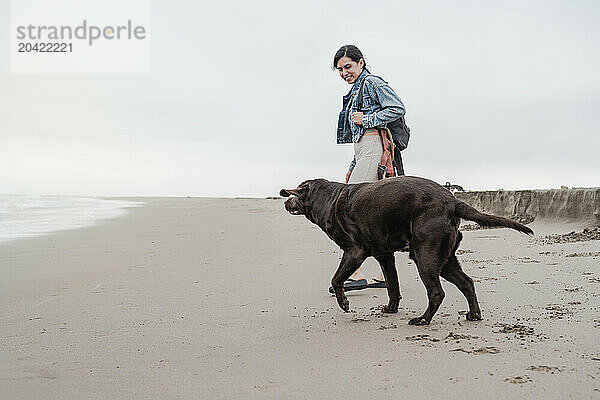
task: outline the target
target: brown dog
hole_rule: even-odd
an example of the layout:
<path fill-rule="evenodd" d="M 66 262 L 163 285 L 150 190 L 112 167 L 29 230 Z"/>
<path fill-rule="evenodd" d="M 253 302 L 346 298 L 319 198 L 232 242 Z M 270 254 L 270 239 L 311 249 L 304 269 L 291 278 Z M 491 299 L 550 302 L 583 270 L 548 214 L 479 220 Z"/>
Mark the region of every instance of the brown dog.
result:
<path fill-rule="evenodd" d="M 478 304 L 472 279 L 463 272 L 455 254 L 462 237 L 458 229 L 461 217 L 484 226 L 498 226 L 507 227 L 532 235 L 533 231 L 527 227 L 509 219 L 482 213 L 456 198 L 443 187 L 432 181 L 418 177 L 402 176 L 380 180 L 373 183 L 345 184 L 319 179 L 305 181 L 295 189 L 282 189 L 279 194 L 288 198 L 284 207 L 293 215 L 304 215 L 323 230 L 343 251 L 342 261 L 332 279 L 332 285 L 339 305 L 345 312 L 349 312 L 349 303 L 344 293 L 343 284 L 368 256 L 374 256 L 383 270 L 387 285 L 389 303 L 383 307 L 383 312 L 392 313 L 397 312 L 400 296 L 397 272 L 395 267 L 394 252 L 408 248 L 410 257 L 416 264 L 422 281 L 428 292 L 428 308 L 421 316 L 410 320 L 408 324 L 423 325 L 429 324 L 440 305 L 445 295 L 440 282 L 440 276 L 457 286 L 469 303 L 468 320 L 481 320 L 481 312 Z"/>

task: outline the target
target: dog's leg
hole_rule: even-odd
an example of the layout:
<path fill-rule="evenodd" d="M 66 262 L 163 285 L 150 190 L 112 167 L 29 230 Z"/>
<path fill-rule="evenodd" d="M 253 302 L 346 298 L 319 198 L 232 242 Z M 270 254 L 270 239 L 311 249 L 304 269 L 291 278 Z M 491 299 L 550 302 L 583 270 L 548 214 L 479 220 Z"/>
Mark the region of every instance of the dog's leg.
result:
<path fill-rule="evenodd" d="M 349 302 L 344 292 L 343 284 L 360 266 L 365 259 L 365 253 L 359 249 L 350 249 L 344 251 L 340 264 L 332 279 L 332 285 L 339 305 L 343 311 L 348 312 L 349 310 Z"/>
<path fill-rule="evenodd" d="M 395 262 L 394 253 L 375 257 L 379 263 L 383 272 L 385 278 L 389 300 L 388 305 L 384 305 L 382 311 L 385 313 L 397 313 L 399 301 L 401 299 L 397 271 L 395 267 Z"/>
<path fill-rule="evenodd" d="M 429 214 L 424 214 L 413 221 L 411 234 L 410 257 L 415 261 L 421 279 L 427 291 L 428 297 L 428 307 L 422 316 L 409 320 L 410 325 L 428 325 L 441 304 L 445 296 L 440 280 L 441 271 L 454 251 L 460 238 L 457 229 L 453 229 L 448 223 L 444 208 L 430 210 Z"/>
<path fill-rule="evenodd" d="M 463 272 L 461 267 L 454 253 L 449 259 L 441 272 L 441 276 L 448 281 L 452 283 L 461 291 L 468 301 L 469 311 L 466 316 L 467 320 L 473 321 L 482 319 L 481 314 L 476 295 L 473 280 Z"/>
<path fill-rule="evenodd" d="M 445 296 L 445 294 L 442 288 L 439 278 L 439 269 L 433 269 L 436 267 L 431 265 L 426 269 L 418 268 L 421 279 L 426 288 L 428 296 L 428 307 L 422 316 L 414 318 L 409 321 L 409 325 L 428 325 L 441 304 Z"/>
<path fill-rule="evenodd" d="M 445 296 L 439 278 L 442 267 L 446 261 L 447 254 L 450 250 L 444 250 L 448 242 L 443 236 L 433 234 L 434 230 L 430 229 L 421 231 L 425 233 L 420 235 L 420 238 L 415 237 L 414 244 L 414 251 L 411 243 L 411 250 L 422 282 L 426 288 L 428 297 L 428 307 L 422 316 L 410 320 L 408 324 L 415 325 L 428 325 L 441 304 Z"/>

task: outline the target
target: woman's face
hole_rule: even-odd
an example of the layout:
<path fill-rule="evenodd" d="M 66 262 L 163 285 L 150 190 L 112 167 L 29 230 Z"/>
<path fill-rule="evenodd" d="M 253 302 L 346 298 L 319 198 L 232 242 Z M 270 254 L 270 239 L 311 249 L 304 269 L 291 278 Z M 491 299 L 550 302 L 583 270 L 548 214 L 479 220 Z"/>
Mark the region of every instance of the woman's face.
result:
<path fill-rule="evenodd" d="M 337 69 L 341 77 L 349 84 L 354 84 L 363 70 L 364 65 L 364 61 L 362 58 L 357 62 L 353 61 L 350 57 L 344 56 L 338 60 L 337 65 Z"/>

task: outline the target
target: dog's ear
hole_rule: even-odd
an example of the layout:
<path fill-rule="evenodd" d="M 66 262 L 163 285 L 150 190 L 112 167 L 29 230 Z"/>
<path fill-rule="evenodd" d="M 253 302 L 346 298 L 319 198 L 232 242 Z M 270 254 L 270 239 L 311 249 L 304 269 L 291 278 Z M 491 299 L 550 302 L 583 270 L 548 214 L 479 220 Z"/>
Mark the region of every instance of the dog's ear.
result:
<path fill-rule="evenodd" d="M 301 197 L 307 194 L 308 190 L 308 187 L 300 185 L 302 186 L 295 189 L 281 189 L 280 193 L 279 194 L 284 197 L 294 196 Z"/>
<path fill-rule="evenodd" d="M 281 197 L 288 197 L 294 195 L 294 196 L 298 196 L 296 189 L 281 189 L 279 193 Z"/>

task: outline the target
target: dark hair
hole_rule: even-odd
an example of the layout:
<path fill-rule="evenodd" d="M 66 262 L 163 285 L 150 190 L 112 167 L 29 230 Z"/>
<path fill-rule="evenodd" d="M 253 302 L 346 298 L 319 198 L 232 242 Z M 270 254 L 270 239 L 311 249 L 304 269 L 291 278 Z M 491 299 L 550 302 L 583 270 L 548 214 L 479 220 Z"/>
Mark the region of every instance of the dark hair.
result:
<path fill-rule="evenodd" d="M 352 60 L 358 63 L 362 58 L 364 62 L 364 69 L 369 72 L 367 68 L 366 61 L 361 51 L 356 46 L 352 45 L 344 45 L 336 52 L 334 57 L 333 64 L 333 69 L 337 69 L 337 64 L 340 59 L 345 56 L 349 57 Z"/>

